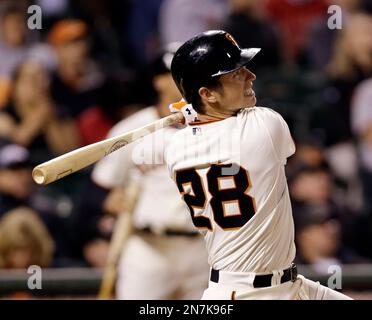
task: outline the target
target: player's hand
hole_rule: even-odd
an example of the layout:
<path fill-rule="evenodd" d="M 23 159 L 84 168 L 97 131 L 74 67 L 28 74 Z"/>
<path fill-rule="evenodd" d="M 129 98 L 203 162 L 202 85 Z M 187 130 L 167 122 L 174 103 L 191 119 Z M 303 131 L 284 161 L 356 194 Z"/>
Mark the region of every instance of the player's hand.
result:
<path fill-rule="evenodd" d="M 180 100 L 180 101 L 170 104 L 169 107 L 170 112 L 174 113 L 177 112 L 182 112 L 183 115 L 187 124 L 188 123 L 194 122 L 198 120 L 198 116 L 197 113 L 191 104 L 187 104 L 187 102 L 183 99 Z"/>

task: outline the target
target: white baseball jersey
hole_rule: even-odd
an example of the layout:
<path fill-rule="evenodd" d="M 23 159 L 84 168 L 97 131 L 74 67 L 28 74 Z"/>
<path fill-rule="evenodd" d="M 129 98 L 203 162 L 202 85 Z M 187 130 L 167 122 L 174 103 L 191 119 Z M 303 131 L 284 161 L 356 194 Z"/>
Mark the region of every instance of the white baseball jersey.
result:
<path fill-rule="evenodd" d="M 153 133 L 143 138 L 136 142 L 122 148 L 102 159 L 95 167 L 92 176 L 93 180 L 98 184 L 106 188 L 111 188 L 119 186 L 125 186 L 129 179 L 142 174 L 141 181 L 142 191 L 134 211 L 133 220 L 134 225 L 138 228 L 150 227 L 153 231 L 161 233 L 163 230 L 168 229 L 175 231 L 191 231 L 195 230 L 192 224 L 191 218 L 184 203 L 180 198 L 177 188 L 169 177 L 167 169 L 164 162 L 164 147 L 166 140 L 171 138 L 176 129 L 172 128 L 164 128 Z M 160 118 L 155 107 L 148 107 L 121 121 L 112 128 L 109 134 L 110 137 L 116 136 L 122 133 L 141 127 Z M 144 166 L 145 173 L 141 174 L 140 167 Z"/>
<path fill-rule="evenodd" d="M 166 151 L 166 160 L 169 170 L 191 213 L 194 224 L 204 235 L 209 256 L 209 263 L 214 269 L 237 272 L 269 273 L 273 271 L 288 268 L 295 257 L 294 228 L 290 201 L 284 167 L 287 158 L 294 153 L 295 147 L 286 123 L 280 115 L 271 109 L 260 107 L 255 107 L 241 110 L 236 116 L 219 121 L 204 124 L 190 125 L 175 134 Z"/>

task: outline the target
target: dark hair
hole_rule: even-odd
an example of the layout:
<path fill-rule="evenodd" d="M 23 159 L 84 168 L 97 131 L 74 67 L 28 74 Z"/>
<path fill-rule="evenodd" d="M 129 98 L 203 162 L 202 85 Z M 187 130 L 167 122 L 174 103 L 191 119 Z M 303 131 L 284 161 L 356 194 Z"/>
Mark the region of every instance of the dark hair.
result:
<path fill-rule="evenodd" d="M 203 81 L 201 81 L 191 89 L 186 92 L 185 93 L 185 98 L 187 102 L 192 104 L 193 107 L 198 113 L 203 114 L 205 111 L 205 106 L 202 101 L 201 97 L 199 93 L 199 89 L 202 87 L 205 87 L 209 89 L 222 89 L 222 86 L 219 80 L 221 78 L 219 77 L 211 77 Z"/>

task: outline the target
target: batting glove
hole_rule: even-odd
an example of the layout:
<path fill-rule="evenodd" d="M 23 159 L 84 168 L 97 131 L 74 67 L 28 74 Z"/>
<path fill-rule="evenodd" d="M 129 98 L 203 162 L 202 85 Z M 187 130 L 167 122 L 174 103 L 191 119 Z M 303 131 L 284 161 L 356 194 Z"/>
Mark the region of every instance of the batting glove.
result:
<path fill-rule="evenodd" d="M 187 124 L 194 122 L 198 120 L 198 115 L 197 113 L 191 104 L 187 104 L 187 102 L 183 99 L 180 100 L 180 101 L 170 104 L 169 107 L 170 112 L 174 113 L 177 112 L 182 112 L 183 115 Z"/>

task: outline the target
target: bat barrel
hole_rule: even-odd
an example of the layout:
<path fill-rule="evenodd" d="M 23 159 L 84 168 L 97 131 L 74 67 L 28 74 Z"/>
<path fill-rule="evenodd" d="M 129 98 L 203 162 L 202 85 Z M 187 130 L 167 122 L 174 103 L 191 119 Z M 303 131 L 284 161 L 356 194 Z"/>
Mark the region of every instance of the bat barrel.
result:
<path fill-rule="evenodd" d="M 103 140 L 74 150 L 39 165 L 35 167 L 32 173 L 32 177 L 37 184 L 45 185 L 67 176 L 92 164 L 111 153 L 155 131 L 174 124 L 177 123 L 183 123 L 184 119 L 182 113 L 176 113 L 153 122 L 143 127 L 124 133 L 121 135 Z"/>
<path fill-rule="evenodd" d="M 32 177 L 35 182 L 40 185 L 46 185 L 57 180 L 66 176 L 80 169 L 79 167 L 73 168 L 68 162 L 64 164 L 60 164 L 59 166 L 55 164 L 55 160 L 53 160 L 47 163 L 41 164 L 33 169 L 32 173 Z"/>

